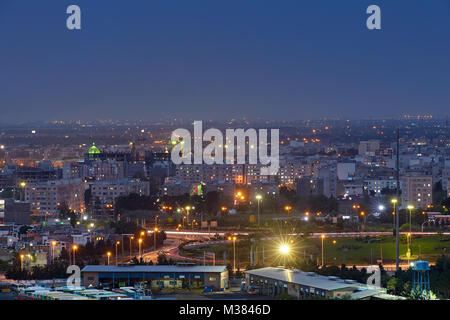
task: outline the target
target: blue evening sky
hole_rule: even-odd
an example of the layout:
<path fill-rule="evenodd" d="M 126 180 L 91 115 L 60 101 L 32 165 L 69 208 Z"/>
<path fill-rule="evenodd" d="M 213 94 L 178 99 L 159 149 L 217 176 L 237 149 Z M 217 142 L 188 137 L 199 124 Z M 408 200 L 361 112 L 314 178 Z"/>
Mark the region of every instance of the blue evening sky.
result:
<path fill-rule="evenodd" d="M 359 0 L 251 0 L 0 0 L 0 122 L 65 119 L 139 119 L 152 120 L 175 117 L 202 119 L 242 118 L 295 119 L 332 117 L 358 118 L 398 117 L 404 113 L 446 115 L 450 106 L 450 0 L 371 1 Z M 80 5 L 82 12 L 82 31 L 69 31 L 66 27 L 66 7 L 71 4 Z M 382 30 L 369 31 L 366 27 L 366 7 L 374 3 L 381 7 Z"/>

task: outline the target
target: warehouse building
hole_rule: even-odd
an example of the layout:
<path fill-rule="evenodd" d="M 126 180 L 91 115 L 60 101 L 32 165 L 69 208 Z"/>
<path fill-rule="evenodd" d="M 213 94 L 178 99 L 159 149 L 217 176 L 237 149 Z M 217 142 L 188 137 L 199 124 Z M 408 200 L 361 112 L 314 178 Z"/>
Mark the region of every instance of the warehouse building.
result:
<path fill-rule="evenodd" d="M 98 265 L 87 265 L 81 270 L 82 274 L 82 281 L 84 286 L 102 287 L 109 286 L 116 288 L 124 286 L 132 286 L 136 283 L 145 283 L 148 288 L 155 289 L 163 289 L 172 288 L 176 289 L 189 288 L 202 288 L 206 291 L 222 291 L 228 288 L 228 271 L 226 266 L 208 266 L 186 265 L 155 265 L 151 266 L 147 265 L 117 266 Z"/>
<path fill-rule="evenodd" d="M 264 268 L 245 271 L 245 288 L 247 292 L 252 293 L 269 296 L 279 296 L 284 294 L 292 296 L 298 299 L 315 299 L 319 298 L 328 299 L 339 299 L 345 297 L 352 299 L 395 299 L 397 297 L 386 294 L 386 289 L 359 283 L 353 280 L 346 280 L 331 276 L 322 276 L 312 272 L 303 272 L 296 269 L 287 269 L 279 267 L 268 267 Z"/>

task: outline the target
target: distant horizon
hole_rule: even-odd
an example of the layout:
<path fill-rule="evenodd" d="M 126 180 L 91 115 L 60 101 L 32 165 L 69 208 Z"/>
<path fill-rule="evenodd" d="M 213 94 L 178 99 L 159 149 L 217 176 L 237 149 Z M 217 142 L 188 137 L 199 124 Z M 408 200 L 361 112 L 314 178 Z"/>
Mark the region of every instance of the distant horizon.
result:
<path fill-rule="evenodd" d="M 304 122 L 311 121 L 315 122 L 320 121 L 401 121 L 411 121 L 415 120 L 428 121 L 444 121 L 448 120 L 448 115 L 437 116 L 426 114 L 422 115 L 409 115 L 409 117 L 403 116 L 395 118 L 371 117 L 343 117 L 339 118 L 323 117 L 296 119 L 285 119 L 251 118 L 244 117 L 237 119 L 207 119 L 199 117 L 197 118 L 182 118 L 150 119 L 125 119 L 127 118 L 119 119 L 91 119 L 87 120 L 79 119 L 62 119 L 48 120 L 10 121 L 4 121 L 0 120 L 0 126 L 9 125 L 54 124 L 54 125 L 63 124 L 74 124 L 78 122 L 82 124 L 102 123 L 106 123 L 110 122 L 119 123 L 131 122 L 136 123 L 155 124 L 172 122 L 187 122 L 196 120 L 206 122 L 213 122 L 226 124 L 232 122 L 236 122 L 238 123 L 247 121 L 251 122 L 288 123 Z"/>

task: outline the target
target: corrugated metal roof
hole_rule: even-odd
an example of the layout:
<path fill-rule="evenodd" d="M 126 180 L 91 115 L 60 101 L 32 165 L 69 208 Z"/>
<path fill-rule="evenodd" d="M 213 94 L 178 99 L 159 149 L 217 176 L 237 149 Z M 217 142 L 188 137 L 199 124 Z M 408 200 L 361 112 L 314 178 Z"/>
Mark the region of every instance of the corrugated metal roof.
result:
<path fill-rule="evenodd" d="M 381 293 L 380 290 L 368 289 L 364 290 L 361 290 L 350 294 L 351 299 L 356 300 L 362 299 L 370 297 L 375 296 Z"/>
<path fill-rule="evenodd" d="M 344 279 L 330 280 L 328 277 L 310 273 L 294 270 L 281 268 L 269 267 L 258 269 L 243 271 L 248 274 L 277 280 L 292 283 L 316 288 L 329 291 L 346 288 L 352 287 L 365 286 L 364 284 L 356 283 L 346 283 Z"/>
<path fill-rule="evenodd" d="M 223 272 L 227 270 L 226 266 L 188 266 L 166 265 L 156 265 L 150 266 L 146 265 L 124 266 L 93 265 L 87 265 L 80 271 L 83 272 L 141 272 L 169 272 L 167 273 L 174 272 L 212 272 L 216 273 Z"/>

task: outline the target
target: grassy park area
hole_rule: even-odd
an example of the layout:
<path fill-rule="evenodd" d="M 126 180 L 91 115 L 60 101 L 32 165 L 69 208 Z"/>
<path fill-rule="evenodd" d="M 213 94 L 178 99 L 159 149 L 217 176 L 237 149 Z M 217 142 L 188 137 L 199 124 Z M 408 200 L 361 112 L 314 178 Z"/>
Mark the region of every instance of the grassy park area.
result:
<path fill-rule="evenodd" d="M 381 236 L 377 237 L 351 238 L 324 238 L 324 260 L 326 265 L 360 265 L 377 264 L 377 260 L 382 260 L 384 265 L 395 263 L 395 254 L 396 250 L 395 237 L 391 236 Z M 420 256 L 417 258 L 433 262 L 441 256 L 450 250 L 450 236 L 412 236 L 411 254 Z M 301 261 L 304 259 L 311 259 L 316 262 L 321 262 L 321 238 L 292 238 L 292 244 L 289 240 L 291 251 L 289 258 L 290 262 Z M 262 249 L 264 246 L 265 264 L 279 265 L 280 261 L 280 255 L 278 249 L 281 241 L 273 240 L 263 240 L 253 243 L 254 250 L 258 250 L 259 258 L 262 262 Z M 215 252 L 217 259 L 222 259 L 224 250 L 229 261 L 233 258 L 233 246 L 231 242 L 224 245 L 214 245 L 204 248 L 182 250 L 182 255 L 193 257 L 202 257 L 204 251 L 209 252 Z M 236 242 L 236 258 L 240 265 L 243 267 L 249 264 L 251 242 L 248 239 Z M 400 236 L 400 256 L 407 252 L 406 236 Z"/>

